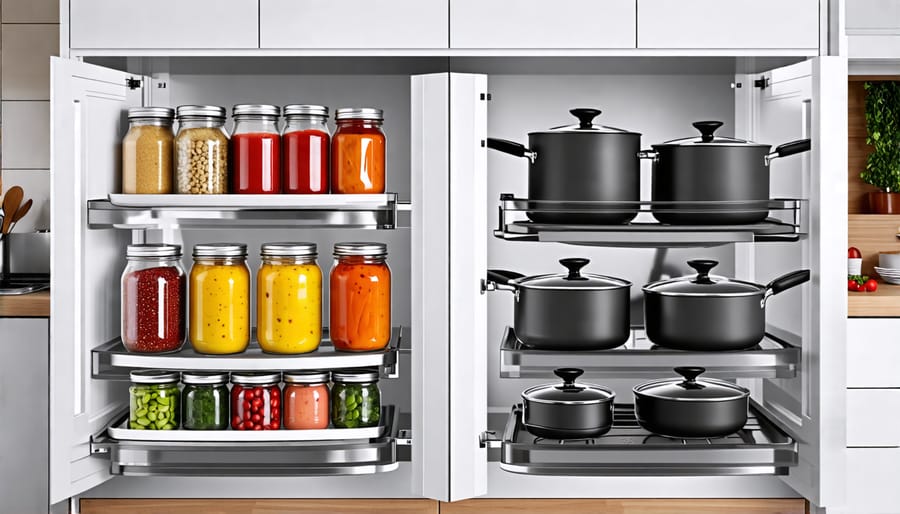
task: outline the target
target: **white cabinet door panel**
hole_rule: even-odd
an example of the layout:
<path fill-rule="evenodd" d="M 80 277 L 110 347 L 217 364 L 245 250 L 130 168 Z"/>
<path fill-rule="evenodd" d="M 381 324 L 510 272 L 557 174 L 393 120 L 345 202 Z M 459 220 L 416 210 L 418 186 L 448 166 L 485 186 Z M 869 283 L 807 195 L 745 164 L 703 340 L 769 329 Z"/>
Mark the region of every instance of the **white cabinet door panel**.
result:
<path fill-rule="evenodd" d="M 897 478 L 900 474 L 900 449 L 886 449 L 852 448 L 847 450 L 847 494 L 846 503 L 840 512 L 859 514 L 897 514 L 900 503 L 900 489 L 897 485 Z"/>
<path fill-rule="evenodd" d="M 260 0 L 260 42 L 262 48 L 303 48 L 318 49 L 341 48 L 376 49 L 419 48 L 448 48 L 448 0 L 395 0 L 375 2 L 368 0 Z"/>
<path fill-rule="evenodd" d="M 458 48 L 623 48 L 635 48 L 636 0 L 557 0 L 550 4 L 542 0 L 451 0 L 451 48 Z"/>
<path fill-rule="evenodd" d="M 900 361 L 900 347 L 896 340 L 896 334 L 900 333 L 900 319 L 851 318 L 847 320 L 847 387 L 900 387 L 900 370 L 897 365 Z"/>
<path fill-rule="evenodd" d="M 747 48 L 758 49 L 814 49 L 819 47 L 819 0 L 678 0 L 638 0 L 638 48 L 721 49 Z"/>
<path fill-rule="evenodd" d="M 895 30 L 900 31 L 900 0 L 846 0 L 846 29 L 849 34 L 853 31 L 878 29 Z"/>
<path fill-rule="evenodd" d="M 71 2 L 70 23 L 70 47 L 74 49 L 216 49 L 257 48 L 259 43 L 259 0 L 155 0 L 150 6 L 121 0 L 81 0 Z"/>
<path fill-rule="evenodd" d="M 854 447 L 875 447 L 900 446 L 900 389 L 852 389 L 847 391 L 847 446 Z"/>

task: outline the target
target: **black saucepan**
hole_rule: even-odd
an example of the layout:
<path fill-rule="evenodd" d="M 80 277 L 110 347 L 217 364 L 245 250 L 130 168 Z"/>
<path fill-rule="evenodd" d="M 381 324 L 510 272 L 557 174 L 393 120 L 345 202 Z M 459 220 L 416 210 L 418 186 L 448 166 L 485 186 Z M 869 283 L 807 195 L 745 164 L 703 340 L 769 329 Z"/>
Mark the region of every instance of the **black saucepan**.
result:
<path fill-rule="evenodd" d="M 597 437 L 609 431 L 613 422 L 613 402 L 616 394 L 611 390 L 602 386 L 584 383 L 575 383 L 576 379 L 583 374 L 583 370 L 575 368 L 560 368 L 553 371 L 557 376 L 563 379 L 564 383 L 545 384 L 529 388 L 522 393 L 523 403 L 523 423 L 529 432 L 540 437 L 559 439 Z"/>

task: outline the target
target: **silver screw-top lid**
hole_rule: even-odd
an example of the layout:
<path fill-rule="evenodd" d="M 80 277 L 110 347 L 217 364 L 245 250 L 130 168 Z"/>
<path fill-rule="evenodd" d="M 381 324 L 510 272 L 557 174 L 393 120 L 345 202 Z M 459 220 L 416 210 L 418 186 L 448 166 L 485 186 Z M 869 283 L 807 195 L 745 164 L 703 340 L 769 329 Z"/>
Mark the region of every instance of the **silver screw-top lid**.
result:
<path fill-rule="evenodd" d="M 225 372 L 184 372 L 182 375 L 182 381 L 184 384 L 201 385 L 221 385 L 227 383 L 229 379 L 229 373 Z"/>
<path fill-rule="evenodd" d="M 362 369 L 358 370 L 342 370 L 332 372 L 332 381 L 336 383 L 370 383 L 377 382 L 379 378 L 378 372 L 370 369 Z"/>
<path fill-rule="evenodd" d="M 259 104 L 238 104 L 233 106 L 233 116 L 263 116 L 278 117 L 281 111 L 280 107 L 275 105 Z"/>
<path fill-rule="evenodd" d="M 180 245 L 170 244 L 149 243 L 147 244 L 133 244 L 127 246 L 126 257 L 180 257 L 182 254 Z"/>
<path fill-rule="evenodd" d="M 387 256 L 387 245 L 383 243 L 371 242 L 343 242 L 334 244 L 334 256 Z"/>
<path fill-rule="evenodd" d="M 261 246 L 260 255 L 263 256 L 317 256 L 317 246 L 315 243 L 303 242 L 280 242 L 278 243 L 265 243 Z"/>
<path fill-rule="evenodd" d="M 174 119 L 174 109 L 166 107 L 138 107 L 128 109 L 128 119 L 157 119 L 171 121 Z"/>
<path fill-rule="evenodd" d="M 130 379 L 132 383 L 141 384 L 164 384 L 177 383 L 181 375 L 177 372 L 163 370 L 138 370 L 130 372 Z"/>
<path fill-rule="evenodd" d="M 193 257 L 243 257 L 247 255 L 247 245 L 242 243 L 207 243 L 194 245 L 193 252 Z"/>
<path fill-rule="evenodd" d="M 283 374 L 283 381 L 286 383 L 311 384 L 320 384 L 328 382 L 330 377 L 330 372 L 327 371 L 311 370 L 309 371 L 285 371 Z"/>
<path fill-rule="evenodd" d="M 231 373 L 231 381 L 234 384 L 249 385 L 269 385 L 276 384 L 281 381 L 281 372 L 245 372 L 243 373 Z"/>
<path fill-rule="evenodd" d="M 285 116 L 303 115 L 327 117 L 329 114 L 329 110 L 327 106 L 303 104 L 293 104 L 289 105 L 286 105 L 283 110 Z"/>
<path fill-rule="evenodd" d="M 383 121 L 383 110 L 376 108 L 340 108 L 336 110 L 335 116 L 336 120 L 353 119 L 374 120 Z"/>
<path fill-rule="evenodd" d="M 220 106 L 204 105 L 183 105 L 176 108 L 176 117 L 180 119 L 186 117 L 208 117 L 225 119 L 227 115 L 226 109 Z"/>

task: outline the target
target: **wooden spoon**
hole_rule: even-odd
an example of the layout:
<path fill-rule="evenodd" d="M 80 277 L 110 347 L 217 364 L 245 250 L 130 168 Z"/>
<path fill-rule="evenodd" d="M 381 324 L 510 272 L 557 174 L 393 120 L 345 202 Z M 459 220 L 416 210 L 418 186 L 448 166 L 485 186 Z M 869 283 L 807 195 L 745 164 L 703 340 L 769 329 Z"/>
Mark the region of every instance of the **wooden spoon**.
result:
<path fill-rule="evenodd" d="M 32 206 L 33 202 L 33 199 L 29 199 L 18 208 L 13 217 L 12 222 L 13 226 L 27 214 Z M 12 227 L 10 227 L 10 231 L 12 231 Z"/>
<path fill-rule="evenodd" d="M 21 187 L 17 186 L 13 186 L 8 190 L 3 199 L 2 205 L 4 212 L 4 216 L 0 232 L 7 234 L 12 223 L 14 217 L 21 203 L 24 193 Z"/>

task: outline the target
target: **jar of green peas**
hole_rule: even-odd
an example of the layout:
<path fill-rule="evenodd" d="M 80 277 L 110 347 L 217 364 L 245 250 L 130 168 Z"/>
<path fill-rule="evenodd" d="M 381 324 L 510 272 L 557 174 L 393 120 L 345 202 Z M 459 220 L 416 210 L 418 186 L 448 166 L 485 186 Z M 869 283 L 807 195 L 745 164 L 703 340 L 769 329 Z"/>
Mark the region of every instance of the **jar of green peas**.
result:
<path fill-rule="evenodd" d="M 180 408 L 179 373 L 161 370 L 138 370 L 130 373 L 131 385 L 129 389 L 130 402 L 129 419 L 129 428 L 141 430 L 171 430 L 179 428 Z"/>
<path fill-rule="evenodd" d="M 332 391 L 332 405 L 331 414 L 332 424 L 337 428 L 356 428 L 378 426 L 381 411 L 380 392 L 377 382 L 379 377 L 378 371 L 363 369 L 361 370 L 341 370 L 332 372 L 332 380 L 334 384 Z"/>

